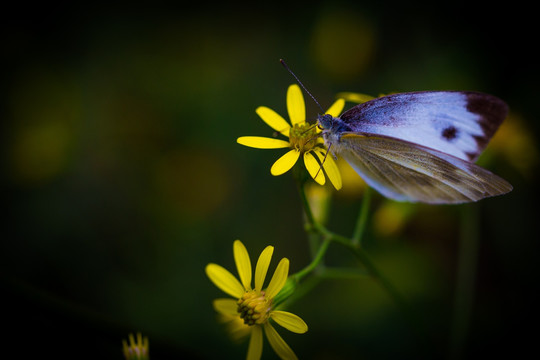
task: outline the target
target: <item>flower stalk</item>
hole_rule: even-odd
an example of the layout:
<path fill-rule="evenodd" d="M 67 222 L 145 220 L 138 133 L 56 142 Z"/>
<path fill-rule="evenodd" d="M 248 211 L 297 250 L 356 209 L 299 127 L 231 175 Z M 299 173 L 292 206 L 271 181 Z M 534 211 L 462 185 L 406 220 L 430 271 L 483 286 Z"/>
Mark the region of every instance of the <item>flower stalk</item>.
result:
<path fill-rule="evenodd" d="M 353 238 L 348 238 L 337 234 L 329 230 L 323 225 L 316 221 L 314 217 L 302 184 L 297 184 L 306 217 L 306 231 L 312 234 L 318 235 L 321 240 L 321 244 L 310 263 L 303 269 L 291 276 L 299 282 L 315 270 L 322 261 L 331 242 L 342 246 L 353 253 L 356 258 L 364 267 L 369 275 L 379 283 L 400 309 L 406 309 L 406 303 L 402 296 L 388 279 L 380 272 L 366 252 L 361 248 L 361 240 L 364 233 L 367 221 L 370 199 L 369 190 L 365 193 Z"/>
<path fill-rule="evenodd" d="M 359 248 L 362 247 L 362 242 L 367 222 L 369 211 L 370 204 L 371 200 L 371 192 L 369 187 L 366 187 L 363 196 L 362 201 L 361 208 L 353 235 L 351 241 L 353 244 L 358 246 Z"/>

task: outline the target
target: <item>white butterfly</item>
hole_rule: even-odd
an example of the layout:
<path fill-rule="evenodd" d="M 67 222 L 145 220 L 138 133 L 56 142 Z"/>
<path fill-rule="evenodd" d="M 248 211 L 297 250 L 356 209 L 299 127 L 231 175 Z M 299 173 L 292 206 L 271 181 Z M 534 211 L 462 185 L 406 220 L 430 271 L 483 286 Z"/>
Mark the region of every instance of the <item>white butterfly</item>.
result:
<path fill-rule="evenodd" d="M 399 201 L 421 202 L 435 204 L 445 204 L 471 202 L 512 191 L 512 186 L 505 180 L 473 163 L 479 156 L 508 113 L 507 105 L 501 100 L 493 96 L 476 92 L 446 91 L 426 91 L 389 95 L 371 100 L 350 109 L 337 118 L 327 114 L 317 117 L 327 147 L 333 152 L 343 157 L 369 185 L 387 197 Z"/>

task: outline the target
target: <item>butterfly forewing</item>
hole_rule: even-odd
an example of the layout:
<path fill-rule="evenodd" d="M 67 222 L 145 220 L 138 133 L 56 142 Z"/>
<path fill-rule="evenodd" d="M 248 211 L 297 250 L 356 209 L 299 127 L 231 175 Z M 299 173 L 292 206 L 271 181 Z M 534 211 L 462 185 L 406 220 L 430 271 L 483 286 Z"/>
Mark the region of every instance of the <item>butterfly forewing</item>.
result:
<path fill-rule="evenodd" d="M 472 163 L 448 154 L 416 144 L 389 137 L 369 134 L 349 133 L 343 133 L 339 142 L 333 144 L 338 152 L 364 179 L 371 186 L 387 197 L 400 201 L 422 202 L 436 204 L 444 204 L 469 202 L 506 193 L 512 190 L 512 186 L 503 179 L 484 169 Z"/>
<path fill-rule="evenodd" d="M 464 160 L 475 161 L 483 150 L 508 113 L 507 105 L 503 101 L 493 96 L 476 92 L 448 91 L 425 91 L 389 95 L 369 101 L 351 108 L 340 116 L 343 123 L 347 124 L 352 132 L 382 135 L 400 139 L 427 147 L 456 157 Z"/>

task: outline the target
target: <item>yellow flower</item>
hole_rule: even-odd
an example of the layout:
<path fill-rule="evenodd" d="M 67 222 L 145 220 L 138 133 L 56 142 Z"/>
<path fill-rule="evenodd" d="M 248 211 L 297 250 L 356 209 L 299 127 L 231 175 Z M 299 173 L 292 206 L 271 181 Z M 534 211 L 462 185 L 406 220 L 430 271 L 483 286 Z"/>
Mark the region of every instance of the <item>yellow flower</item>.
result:
<path fill-rule="evenodd" d="M 248 360 L 261 359 L 263 344 L 263 330 L 271 346 L 281 359 L 297 359 L 295 354 L 270 323 L 269 318 L 289 330 L 296 333 L 305 333 L 308 329 L 306 324 L 299 316 L 283 311 L 273 310 L 275 296 L 279 293 L 287 280 L 289 267 L 289 260 L 285 258 L 281 259 L 267 287 L 263 290 L 264 282 L 273 252 L 273 246 L 267 246 L 260 255 L 256 265 L 254 282 L 255 286 L 252 289 L 252 268 L 248 253 L 243 243 L 236 239 L 233 246 L 234 257 L 240 281 L 235 278 L 231 273 L 219 265 L 211 263 L 207 265 L 205 271 L 210 280 L 220 289 L 236 299 L 222 298 L 214 300 L 213 306 L 223 317 L 230 320 L 231 330 L 238 334 L 251 334 L 247 356 Z"/>
<path fill-rule="evenodd" d="M 294 84 L 288 87 L 287 98 L 287 107 L 291 124 L 273 110 L 267 107 L 261 106 L 256 109 L 256 113 L 273 129 L 288 138 L 288 141 L 278 139 L 253 136 L 244 136 L 237 139 L 239 144 L 254 148 L 267 149 L 289 148 L 290 150 L 278 159 L 271 167 L 271 174 L 275 176 L 282 175 L 293 167 L 302 154 L 305 166 L 312 178 L 321 185 L 325 185 L 325 178 L 320 163 L 334 187 L 339 190 L 342 185 L 338 168 L 331 156 L 327 156 L 327 150 L 320 135 L 320 130 L 316 125 L 307 123 L 306 118 L 304 98 L 298 85 Z M 343 109 L 345 103 L 343 99 L 339 99 L 328 109 L 327 113 L 337 117 Z"/>
<path fill-rule="evenodd" d="M 129 334 L 129 339 L 130 343 L 129 344 L 123 339 L 123 350 L 124 356 L 126 360 L 149 360 L 149 343 L 147 337 L 142 337 L 141 333 L 137 333 L 137 341 L 135 341 L 133 334 Z"/>

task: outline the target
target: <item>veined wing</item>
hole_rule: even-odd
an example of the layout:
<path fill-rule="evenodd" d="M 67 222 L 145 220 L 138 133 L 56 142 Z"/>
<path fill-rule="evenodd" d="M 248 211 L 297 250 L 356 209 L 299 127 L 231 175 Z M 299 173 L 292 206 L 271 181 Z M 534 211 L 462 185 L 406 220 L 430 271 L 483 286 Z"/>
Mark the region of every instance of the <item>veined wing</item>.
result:
<path fill-rule="evenodd" d="M 472 163 L 444 153 L 412 143 L 389 137 L 368 134 L 346 133 L 341 136 L 340 141 L 332 144 L 334 150 L 344 158 L 367 183 L 385 196 L 398 201 L 421 202 L 433 204 L 452 204 L 477 201 L 484 198 L 503 194 L 512 190 L 512 186 L 508 182 L 496 175 Z"/>
<path fill-rule="evenodd" d="M 388 136 L 411 142 L 449 154 L 464 160 L 472 161 L 476 160 L 507 115 L 508 109 L 506 104 L 496 97 L 478 92 L 452 91 L 425 91 L 394 94 L 374 99 L 351 108 L 340 116 L 341 120 L 349 126 L 352 132 L 358 132 Z"/>

